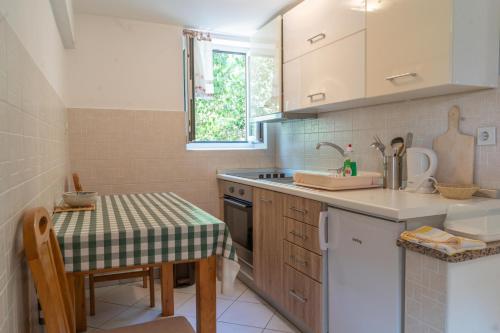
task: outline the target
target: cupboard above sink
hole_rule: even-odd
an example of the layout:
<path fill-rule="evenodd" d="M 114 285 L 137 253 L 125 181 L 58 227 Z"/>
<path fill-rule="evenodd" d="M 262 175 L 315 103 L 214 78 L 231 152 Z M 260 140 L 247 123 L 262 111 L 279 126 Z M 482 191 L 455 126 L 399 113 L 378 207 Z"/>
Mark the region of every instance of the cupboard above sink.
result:
<path fill-rule="evenodd" d="M 499 49 L 498 4 L 496 0 L 469 1 L 465 0 L 369 0 L 349 3 L 343 0 L 306 0 L 283 15 L 283 108 L 285 112 L 308 111 L 316 112 L 336 110 L 496 87 L 498 78 Z"/>

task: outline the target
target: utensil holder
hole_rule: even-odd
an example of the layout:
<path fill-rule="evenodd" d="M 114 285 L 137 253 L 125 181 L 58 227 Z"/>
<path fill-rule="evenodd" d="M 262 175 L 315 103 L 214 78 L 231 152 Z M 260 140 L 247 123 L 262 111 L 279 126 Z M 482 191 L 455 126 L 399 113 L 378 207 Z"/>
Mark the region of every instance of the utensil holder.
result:
<path fill-rule="evenodd" d="M 402 176 L 402 172 L 401 168 L 402 162 L 402 158 L 399 156 L 384 156 L 384 188 L 390 188 L 388 189 L 398 190 L 401 188 Z"/>

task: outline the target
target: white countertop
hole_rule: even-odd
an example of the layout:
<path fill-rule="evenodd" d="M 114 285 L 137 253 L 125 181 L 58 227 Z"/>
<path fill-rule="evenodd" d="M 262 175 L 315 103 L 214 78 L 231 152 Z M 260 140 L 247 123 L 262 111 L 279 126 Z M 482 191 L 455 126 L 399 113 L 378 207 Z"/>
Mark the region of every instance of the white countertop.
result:
<path fill-rule="evenodd" d="M 391 220 L 400 221 L 433 216 L 445 215 L 449 205 L 459 203 L 476 203 L 494 200 L 494 199 L 475 197 L 469 200 L 453 200 L 444 198 L 437 194 L 422 194 L 378 188 L 374 189 L 357 190 L 331 191 L 318 190 L 290 184 L 275 183 L 267 180 L 257 180 L 228 175 L 222 173 L 217 175 L 218 179 L 230 181 L 302 197 L 319 201 L 335 207 L 351 210 L 375 216 L 383 217 Z"/>

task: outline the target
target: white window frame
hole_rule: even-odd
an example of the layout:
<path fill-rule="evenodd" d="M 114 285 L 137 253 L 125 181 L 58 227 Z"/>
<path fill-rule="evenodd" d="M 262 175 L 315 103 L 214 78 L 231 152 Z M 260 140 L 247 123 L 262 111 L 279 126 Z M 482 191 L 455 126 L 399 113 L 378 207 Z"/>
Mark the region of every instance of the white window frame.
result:
<path fill-rule="evenodd" d="M 266 124 L 262 124 L 261 133 L 262 141 L 256 140 L 253 142 L 249 141 L 245 142 L 200 142 L 192 141 L 189 132 L 192 125 L 192 108 L 194 108 L 194 97 L 192 91 L 192 74 L 189 61 L 187 58 L 185 68 L 191 73 L 184 74 L 190 76 L 188 81 L 185 78 L 186 84 L 185 90 L 186 94 L 185 100 L 187 119 L 186 123 L 187 135 L 186 150 L 258 150 L 267 149 L 268 136 Z M 249 58 L 250 44 L 248 41 L 244 41 L 228 38 L 222 38 L 214 37 L 212 40 L 214 51 L 241 53 L 246 54 L 246 82 L 247 90 L 246 107 L 247 119 L 246 123 L 247 141 L 249 132 L 249 109 L 250 105 L 249 90 L 249 69 L 248 67 L 250 63 Z"/>

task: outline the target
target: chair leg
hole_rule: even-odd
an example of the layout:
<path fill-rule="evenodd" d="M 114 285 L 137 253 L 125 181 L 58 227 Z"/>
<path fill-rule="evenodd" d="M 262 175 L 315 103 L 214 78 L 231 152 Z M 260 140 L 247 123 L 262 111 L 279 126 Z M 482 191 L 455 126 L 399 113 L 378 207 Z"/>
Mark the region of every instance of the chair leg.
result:
<path fill-rule="evenodd" d="M 150 307 L 155 307 L 155 299 L 154 280 L 154 267 L 151 267 L 148 269 L 149 275 L 150 301 Z"/>
<path fill-rule="evenodd" d="M 90 315 L 93 316 L 95 315 L 95 287 L 94 276 L 93 274 L 89 274 L 89 289 L 90 307 Z"/>
<path fill-rule="evenodd" d="M 143 268 L 143 288 L 147 288 L 148 286 L 148 268 Z"/>

